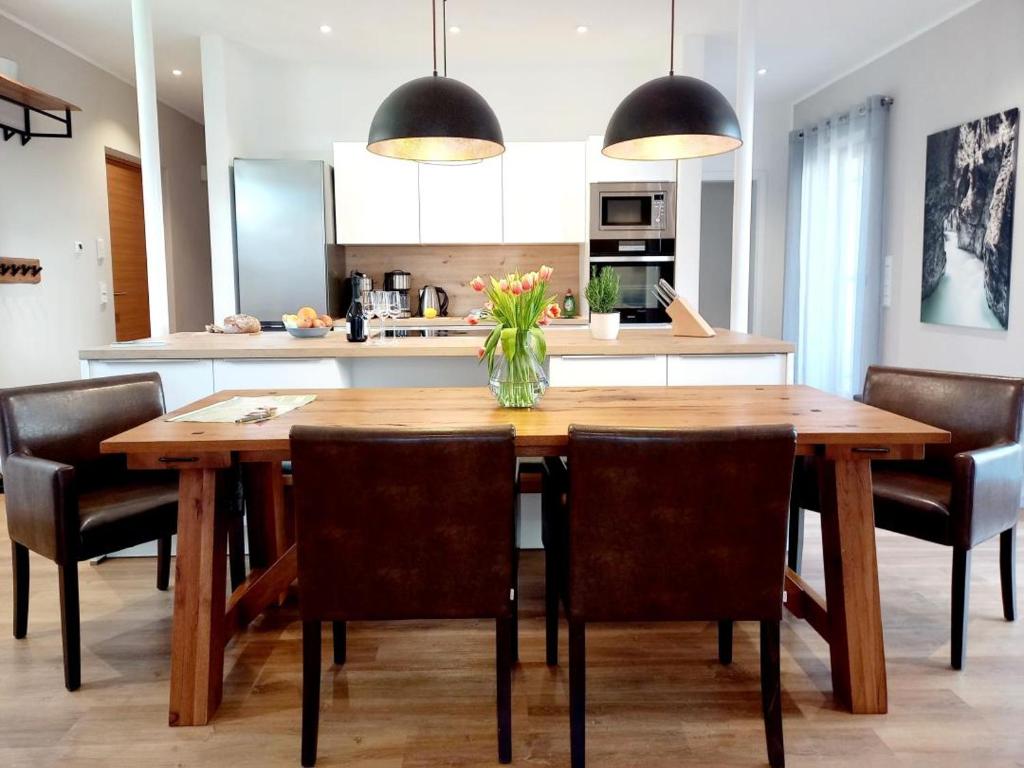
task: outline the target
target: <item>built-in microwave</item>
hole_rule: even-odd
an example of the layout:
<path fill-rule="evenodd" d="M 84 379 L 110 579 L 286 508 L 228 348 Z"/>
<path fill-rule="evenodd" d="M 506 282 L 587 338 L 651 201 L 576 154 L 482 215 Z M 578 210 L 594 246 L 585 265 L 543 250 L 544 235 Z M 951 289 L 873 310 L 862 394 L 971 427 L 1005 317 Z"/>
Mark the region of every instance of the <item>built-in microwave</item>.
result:
<path fill-rule="evenodd" d="M 608 182 L 590 184 L 591 218 L 590 239 L 640 239 L 675 238 L 676 183 L 672 182 Z"/>
<path fill-rule="evenodd" d="M 618 275 L 620 287 L 620 302 L 616 308 L 623 323 L 631 324 L 656 323 L 668 323 L 670 319 L 657 300 L 653 290 L 661 279 L 675 285 L 675 240 L 670 238 L 634 240 L 609 239 L 591 240 L 589 264 L 591 275 L 605 267 L 611 267 Z"/>

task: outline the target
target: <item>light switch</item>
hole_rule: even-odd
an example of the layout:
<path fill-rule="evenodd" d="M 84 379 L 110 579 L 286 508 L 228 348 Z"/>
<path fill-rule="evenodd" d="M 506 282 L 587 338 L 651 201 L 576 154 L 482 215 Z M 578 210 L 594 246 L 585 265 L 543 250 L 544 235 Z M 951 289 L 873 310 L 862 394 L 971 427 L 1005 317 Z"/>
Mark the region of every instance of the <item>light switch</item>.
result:
<path fill-rule="evenodd" d="M 891 307 L 892 301 L 892 281 L 893 259 L 892 254 L 885 254 L 883 265 L 882 288 L 882 306 L 886 308 Z"/>
<path fill-rule="evenodd" d="M 98 264 L 102 264 L 107 256 L 107 247 L 106 240 L 101 237 L 96 237 L 96 258 Z"/>
<path fill-rule="evenodd" d="M 98 283 L 100 305 L 103 306 L 107 305 L 109 301 L 109 296 L 107 284 L 103 282 Z"/>

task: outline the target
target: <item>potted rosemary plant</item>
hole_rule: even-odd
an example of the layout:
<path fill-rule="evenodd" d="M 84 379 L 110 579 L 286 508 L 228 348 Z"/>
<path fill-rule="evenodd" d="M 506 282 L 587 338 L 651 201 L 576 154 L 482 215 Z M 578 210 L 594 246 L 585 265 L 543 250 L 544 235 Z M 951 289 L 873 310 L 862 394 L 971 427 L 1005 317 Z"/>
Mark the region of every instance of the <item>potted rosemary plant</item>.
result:
<path fill-rule="evenodd" d="M 590 325 L 591 334 L 595 339 L 608 340 L 615 340 L 619 332 L 620 314 L 615 309 L 620 300 L 619 276 L 611 267 L 605 266 L 599 272 L 595 269 L 586 287 L 585 294 L 591 310 Z"/>

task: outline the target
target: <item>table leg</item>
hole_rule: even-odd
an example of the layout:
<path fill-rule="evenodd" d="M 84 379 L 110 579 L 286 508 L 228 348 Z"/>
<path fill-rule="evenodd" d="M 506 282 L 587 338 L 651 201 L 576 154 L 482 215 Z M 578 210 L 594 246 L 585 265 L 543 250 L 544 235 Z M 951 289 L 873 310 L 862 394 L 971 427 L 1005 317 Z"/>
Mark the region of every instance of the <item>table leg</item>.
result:
<path fill-rule="evenodd" d="M 217 504 L 217 473 L 216 469 L 199 468 L 180 470 L 178 534 L 172 634 L 169 725 L 202 725 L 207 723 L 220 702 L 222 694 L 224 656 L 226 549 L 226 526 Z"/>
<path fill-rule="evenodd" d="M 289 543 L 285 525 L 284 494 L 284 480 L 280 462 L 246 462 L 242 466 L 250 544 L 250 557 L 253 567 L 266 568 L 282 555 Z"/>
<path fill-rule="evenodd" d="M 822 529 L 832 677 L 835 697 L 855 714 L 881 714 L 887 712 L 887 687 L 877 568 L 870 461 L 865 458 L 838 458 L 821 462 L 820 486 L 822 511 Z"/>

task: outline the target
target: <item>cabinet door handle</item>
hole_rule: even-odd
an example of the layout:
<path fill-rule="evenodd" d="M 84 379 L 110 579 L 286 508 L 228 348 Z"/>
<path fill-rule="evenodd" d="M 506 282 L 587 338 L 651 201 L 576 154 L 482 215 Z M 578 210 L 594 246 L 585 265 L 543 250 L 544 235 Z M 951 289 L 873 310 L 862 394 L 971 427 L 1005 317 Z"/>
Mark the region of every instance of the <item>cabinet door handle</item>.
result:
<path fill-rule="evenodd" d="M 656 355 L 567 355 L 565 356 L 560 356 L 562 360 L 569 361 L 580 360 L 578 361 L 589 360 L 631 360 L 635 361 L 648 360 L 655 360 L 659 357 Z"/>

